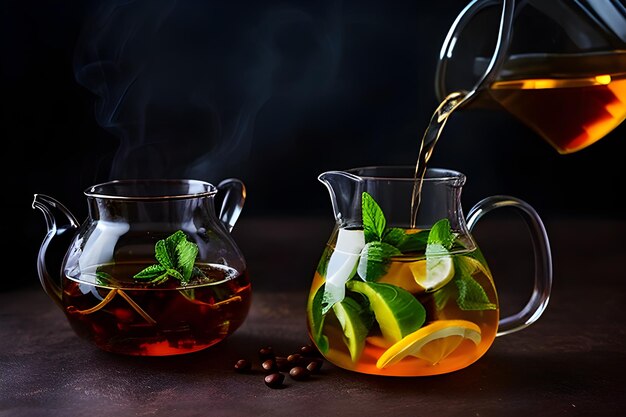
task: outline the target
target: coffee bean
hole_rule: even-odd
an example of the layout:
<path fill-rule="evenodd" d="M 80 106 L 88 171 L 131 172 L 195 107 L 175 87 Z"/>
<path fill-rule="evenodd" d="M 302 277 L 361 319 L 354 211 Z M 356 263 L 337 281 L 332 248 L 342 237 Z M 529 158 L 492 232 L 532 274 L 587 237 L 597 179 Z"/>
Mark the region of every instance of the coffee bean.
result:
<path fill-rule="evenodd" d="M 309 362 L 306 368 L 309 372 L 313 374 L 319 372 L 319 369 L 320 371 L 322 365 L 322 361 L 320 360 L 315 360 L 310 362 Z"/>
<path fill-rule="evenodd" d="M 264 361 L 263 361 L 261 365 L 261 366 L 266 373 L 274 373 L 279 370 L 278 369 L 275 359 L 268 359 Z"/>
<path fill-rule="evenodd" d="M 277 372 L 273 373 L 272 373 L 265 376 L 264 381 L 267 386 L 271 388 L 280 388 L 283 384 L 284 379 L 284 375 L 282 373 Z"/>
<path fill-rule="evenodd" d="M 302 357 L 300 354 L 296 353 L 288 356 L 287 359 L 290 364 L 299 364 L 302 358 Z"/>
<path fill-rule="evenodd" d="M 290 377 L 294 379 L 295 380 L 300 381 L 304 380 L 308 378 L 310 374 L 309 371 L 305 368 L 301 366 L 294 366 L 289 372 Z"/>
<path fill-rule="evenodd" d="M 313 356 L 317 356 L 319 352 L 317 350 L 313 345 L 307 344 L 309 345 L 305 345 L 301 346 L 299 350 L 301 355 L 307 357 Z"/>
<path fill-rule="evenodd" d="M 275 358 L 276 364 L 277 366 L 279 371 L 288 372 L 294 365 L 288 362 L 287 358 L 285 357 L 278 356 Z"/>
<path fill-rule="evenodd" d="M 251 362 L 245 359 L 239 359 L 234 366 L 235 371 L 240 373 L 244 373 L 250 371 L 251 369 Z"/>
<path fill-rule="evenodd" d="M 268 359 L 274 359 L 275 357 L 275 353 L 272 347 L 271 346 L 267 346 L 260 349 L 259 349 L 258 353 L 260 361 L 262 362 Z"/>

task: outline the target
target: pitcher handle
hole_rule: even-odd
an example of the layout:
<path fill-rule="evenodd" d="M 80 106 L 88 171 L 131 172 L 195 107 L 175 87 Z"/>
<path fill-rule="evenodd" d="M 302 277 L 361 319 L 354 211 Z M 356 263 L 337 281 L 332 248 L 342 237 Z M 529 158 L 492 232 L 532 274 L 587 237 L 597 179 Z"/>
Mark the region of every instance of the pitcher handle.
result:
<path fill-rule="evenodd" d="M 467 224 L 470 231 L 483 216 L 494 209 L 505 207 L 511 207 L 520 211 L 530 232 L 533 248 L 535 265 L 533 293 L 524 308 L 516 314 L 500 319 L 497 336 L 509 334 L 523 329 L 536 321 L 541 315 L 547 306 L 550 295 L 552 283 L 552 259 L 549 241 L 543 222 L 533 207 L 524 201 L 514 197 L 503 195 L 498 195 L 485 198 L 472 207 L 467 216 Z"/>
<path fill-rule="evenodd" d="M 246 197 L 246 189 L 244 184 L 241 180 L 234 178 L 229 178 L 220 182 L 217 187 L 220 192 L 225 192 L 220 210 L 219 217 L 229 232 L 231 232 L 241 213 Z"/>

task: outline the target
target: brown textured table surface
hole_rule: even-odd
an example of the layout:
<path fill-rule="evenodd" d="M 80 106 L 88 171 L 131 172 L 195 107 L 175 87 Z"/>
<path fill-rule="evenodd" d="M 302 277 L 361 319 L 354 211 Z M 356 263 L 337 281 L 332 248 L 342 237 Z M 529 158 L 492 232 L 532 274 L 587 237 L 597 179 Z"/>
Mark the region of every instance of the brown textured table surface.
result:
<path fill-rule="evenodd" d="M 479 361 L 462 371 L 434 377 L 402 378 L 377 377 L 348 372 L 325 363 L 320 374 L 304 382 L 287 379 L 283 390 L 265 387 L 261 373 L 237 374 L 232 370 L 237 358 L 254 358 L 259 347 L 269 345 L 286 355 L 308 341 L 305 324 L 306 290 L 331 225 L 328 221 L 311 219 L 241 220 L 234 233 L 247 259 L 255 290 L 251 310 L 245 324 L 227 340 L 202 352 L 176 357 L 152 358 L 118 356 L 99 351 L 74 336 L 62 313 L 37 285 L 0 292 L 0 416 L 301 416 L 523 416 L 623 416 L 626 408 L 626 243 L 626 221 L 559 220 L 547 223 L 554 256 L 554 282 L 550 304 L 538 322 L 520 332 L 497 338 L 490 350 Z M 517 309 L 529 290 L 531 268 L 524 230 L 513 222 L 485 221 L 474 232 L 493 270 L 505 313 Z"/>

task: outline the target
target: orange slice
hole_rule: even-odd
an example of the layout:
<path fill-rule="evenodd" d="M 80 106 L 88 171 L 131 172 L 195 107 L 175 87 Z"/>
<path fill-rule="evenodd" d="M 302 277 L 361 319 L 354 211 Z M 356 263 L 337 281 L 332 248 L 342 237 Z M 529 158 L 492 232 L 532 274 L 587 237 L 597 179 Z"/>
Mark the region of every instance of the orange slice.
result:
<path fill-rule="evenodd" d="M 481 329 L 475 324 L 465 320 L 438 320 L 429 324 L 406 336 L 387 349 L 379 358 L 376 364 L 377 368 L 382 369 L 393 365 L 408 356 L 412 356 L 423 359 L 434 365 L 440 362 L 457 349 L 462 342 L 466 339 L 470 340 L 477 345 L 481 342 Z"/>

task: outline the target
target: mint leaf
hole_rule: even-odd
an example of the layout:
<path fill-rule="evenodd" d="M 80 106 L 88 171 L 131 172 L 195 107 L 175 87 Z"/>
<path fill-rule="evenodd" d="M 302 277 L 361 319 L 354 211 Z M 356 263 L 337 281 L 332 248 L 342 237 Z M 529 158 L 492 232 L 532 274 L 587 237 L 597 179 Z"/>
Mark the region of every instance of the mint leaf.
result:
<path fill-rule="evenodd" d="M 176 248 L 179 242 L 186 240 L 186 235 L 180 229 L 178 231 L 171 235 L 165 239 L 165 245 L 167 250 L 167 254 L 172 263 L 170 267 L 174 267 L 174 268 L 178 267 L 177 262 L 177 255 Z"/>
<path fill-rule="evenodd" d="M 401 242 L 397 245 L 395 245 L 398 249 L 404 253 L 417 252 L 421 252 L 425 250 L 427 243 L 429 232 L 428 230 L 423 230 L 416 233 L 406 233 L 404 237 Z"/>
<path fill-rule="evenodd" d="M 396 247 L 398 247 L 400 243 L 404 241 L 406 233 L 404 229 L 393 227 L 395 228 L 387 228 L 384 233 L 382 240 L 384 242 Z"/>
<path fill-rule="evenodd" d="M 436 222 L 432 227 L 428 235 L 427 242 L 428 245 L 433 244 L 438 244 L 449 250 L 452 246 L 455 240 L 455 236 L 451 229 L 450 223 L 448 219 L 444 218 Z"/>
<path fill-rule="evenodd" d="M 362 192 L 362 216 L 365 239 L 366 242 L 377 241 L 382 240 L 386 225 L 386 219 L 380 207 L 368 192 Z"/>
<path fill-rule="evenodd" d="M 484 289 L 471 275 L 474 269 L 474 267 L 462 259 L 464 257 L 459 257 L 455 259 L 456 275 L 454 281 L 458 290 L 457 304 L 461 310 L 471 311 L 478 310 L 496 310 L 496 305 L 491 303 Z"/>
<path fill-rule="evenodd" d="M 115 279 L 109 273 L 102 271 L 96 271 L 95 276 L 95 278 L 96 284 L 101 285 L 110 285 Z"/>
<path fill-rule="evenodd" d="M 309 318 L 309 323 L 311 336 L 318 348 L 323 353 L 327 353 L 329 346 L 328 338 L 322 334 L 322 330 L 324 323 L 325 316 L 322 312 L 323 296 L 325 292 L 325 285 L 322 285 L 317 291 L 313 299 Z"/>
<path fill-rule="evenodd" d="M 176 256 L 174 252 L 170 253 L 166 240 L 159 240 L 155 246 L 155 257 L 158 262 L 162 266 L 166 268 L 173 268 L 177 265 L 175 264 Z"/>
<path fill-rule="evenodd" d="M 158 278 L 167 272 L 167 268 L 159 264 L 155 264 L 157 265 L 152 265 L 147 267 L 138 273 L 134 275 L 134 279 L 138 280 L 142 280 L 151 281 Z"/>
<path fill-rule="evenodd" d="M 198 268 L 194 266 L 195 259 L 199 251 L 196 244 L 187 240 L 185 233 L 181 229 L 164 239 L 158 241 L 155 245 L 155 258 L 159 263 L 149 266 L 133 276 L 134 279 L 156 284 L 164 283 L 170 276 L 178 280 L 183 284 L 187 284 L 192 277 L 202 277 L 206 275 Z"/>
<path fill-rule="evenodd" d="M 199 250 L 197 245 L 184 239 L 179 241 L 176 247 L 177 263 L 178 270 L 182 275 L 180 280 L 182 283 L 186 283 L 190 280 L 192 273 L 194 265 L 195 260 Z"/>
<path fill-rule="evenodd" d="M 387 243 L 374 241 L 374 242 L 367 243 L 362 251 L 357 268 L 357 273 L 364 281 L 375 282 L 386 273 L 389 267 L 390 258 L 394 256 L 398 256 L 402 254 L 397 248 Z"/>
<path fill-rule="evenodd" d="M 328 266 L 332 252 L 331 248 L 327 245 L 324 250 L 318 263 L 318 265 L 316 270 L 319 274 L 320 276 L 325 277 L 326 277 L 327 271 Z"/>
<path fill-rule="evenodd" d="M 167 275 L 170 276 L 174 277 L 176 279 L 182 282 L 184 282 L 184 280 L 182 274 L 177 270 L 172 268 L 168 268 L 166 272 Z"/>

